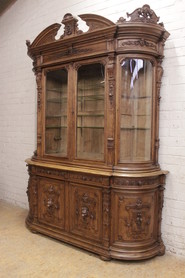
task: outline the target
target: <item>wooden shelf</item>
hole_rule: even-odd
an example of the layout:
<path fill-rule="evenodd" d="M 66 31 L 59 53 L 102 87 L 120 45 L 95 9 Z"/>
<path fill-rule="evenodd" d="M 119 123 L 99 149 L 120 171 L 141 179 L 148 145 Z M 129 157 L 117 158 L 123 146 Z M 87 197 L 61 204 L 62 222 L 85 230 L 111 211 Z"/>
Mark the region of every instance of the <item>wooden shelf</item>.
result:
<path fill-rule="evenodd" d="M 85 129 L 83 128 L 87 129 L 85 128 L 94 129 L 104 129 L 104 127 L 88 126 L 77 126 L 77 128 Z"/>
<path fill-rule="evenodd" d="M 136 96 L 138 97 L 134 96 L 121 95 L 121 98 L 130 99 L 151 99 L 151 96 Z"/>
<path fill-rule="evenodd" d="M 121 128 L 121 130 L 151 130 L 151 128 L 140 128 L 133 127 L 129 128 Z"/>
<path fill-rule="evenodd" d="M 46 126 L 46 129 L 54 129 L 67 128 L 67 126 Z"/>
<path fill-rule="evenodd" d="M 67 117 L 67 115 L 46 115 L 46 118 L 56 118 Z"/>

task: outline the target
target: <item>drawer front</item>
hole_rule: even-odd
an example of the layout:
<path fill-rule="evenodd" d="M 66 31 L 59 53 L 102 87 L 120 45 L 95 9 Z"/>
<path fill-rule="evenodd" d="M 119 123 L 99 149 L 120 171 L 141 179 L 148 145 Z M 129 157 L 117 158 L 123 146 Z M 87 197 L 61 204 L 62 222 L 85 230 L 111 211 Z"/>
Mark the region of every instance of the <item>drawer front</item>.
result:
<path fill-rule="evenodd" d="M 75 184 L 76 183 L 71 183 L 70 186 L 70 231 L 71 233 L 91 239 L 100 240 L 102 236 L 102 190 L 98 188 L 89 187 Z"/>
<path fill-rule="evenodd" d="M 57 227 L 61 229 L 64 229 L 64 207 L 65 202 L 64 193 L 64 182 L 60 181 L 44 178 L 40 180 L 38 190 L 38 221 L 41 223 Z"/>

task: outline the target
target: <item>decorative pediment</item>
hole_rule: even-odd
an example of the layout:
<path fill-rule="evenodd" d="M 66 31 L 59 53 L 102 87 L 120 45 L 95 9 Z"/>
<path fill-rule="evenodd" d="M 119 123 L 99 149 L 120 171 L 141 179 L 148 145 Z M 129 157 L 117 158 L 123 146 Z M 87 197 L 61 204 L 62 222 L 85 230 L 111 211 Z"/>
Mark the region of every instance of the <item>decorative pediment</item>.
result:
<path fill-rule="evenodd" d="M 39 46 L 50 43 L 55 41 L 59 41 L 55 38 L 57 34 L 57 33 L 61 26 L 61 24 L 56 23 L 52 25 L 51 25 L 42 31 L 33 42 L 32 44 L 27 39 L 26 43 L 29 49 L 30 47 L 34 47 Z M 81 14 L 83 15 L 79 15 L 79 16 L 82 20 L 86 22 L 87 26 L 89 26 L 89 28 L 87 32 L 91 32 L 95 30 L 101 29 L 115 25 L 113 22 L 101 16 L 92 14 Z M 70 37 L 82 34 L 84 32 L 78 29 L 78 19 L 73 16 L 72 14 L 68 13 L 66 14 L 65 14 L 63 18 L 62 23 L 64 26 L 64 32 L 62 36 L 61 36 L 59 40 L 64 39 L 62 38 Z"/>
<path fill-rule="evenodd" d="M 56 23 L 51 25 L 41 32 L 31 44 L 30 41 L 26 41 L 28 49 L 28 54 L 31 56 L 32 49 L 49 44 L 55 42 L 59 42 L 64 39 L 75 37 L 85 33 L 89 33 L 87 34 L 100 31 L 101 29 L 104 33 L 109 32 L 108 29 L 112 30 L 111 27 L 115 27 L 115 35 L 118 29 L 121 30 L 121 28 L 128 28 L 129 25 L 130 30 L 134 30 L 134 24 L 136 25 L 142 23 L 143 27 L 150 23 L 157 25 L 159 18 L 155 13 L 150 7 L 149 5 L 145 5 L 141 8 L 137 8 L 134 12 L 126 15 L 131 19 L 127 20 L 121 16 L 115 25 L 111 20 L 106 18 L 99 15 L 91 14 L 83 14 L 79 15 L 79 18 L 84 21 L 89 28 L 88 30 L 84 32 L 78 29 L 78 19 L 70 13 L 65 14 L 62 21 L 62 25 L 64 26 L 64 31 L 60 38 L 56 40 L 56 36 L 61 26 L 61 24 Z M 164 41 L 168 37 L 168 33 L 167 33 L 164 28 L 163 33 Z M 163 23 L 159 23 L 160 26 L 163 27 Z"/>

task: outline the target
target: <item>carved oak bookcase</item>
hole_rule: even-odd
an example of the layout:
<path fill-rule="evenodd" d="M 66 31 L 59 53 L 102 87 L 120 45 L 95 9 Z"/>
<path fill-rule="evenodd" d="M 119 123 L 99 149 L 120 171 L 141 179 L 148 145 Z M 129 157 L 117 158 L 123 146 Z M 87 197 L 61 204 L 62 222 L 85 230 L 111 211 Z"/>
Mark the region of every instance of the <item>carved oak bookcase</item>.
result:
<path fill-rule="evenodd" d="M 121 17 L 116 24 L 101 16 L 90 14 L 83 14 L 79 16 L 89 28 L 85 33 L 78 29 L 78 20 L 69 13 L 65 15 L 62 21 L 64 28 L 64 33 L 59 39 L 55 38 L 61 24 L 53 24 L 40 33 L 32 44 L 27 40 L 28 54 L 33 60 L 34 71 L 36 76 L 37 90 L 37 148 L 32 158 L 26 160 L 30 177 L 28 185 L 29 213 L 25 223 L 31 231 L 41 233 L 90 251 L 100 255 L 101 259 L 140 260 L 164 254 L 165 248 L 161 238 L 161 220 L 163 201 L 163 194 L 166 171 L 162 171 L 158 163 L 159 135 L 159 107 L 161 80 L 163 72 L 162 65 L 164 44 L 169 35 L 155 13 L 147 4 L 128 15 L 128 21 Z"/>

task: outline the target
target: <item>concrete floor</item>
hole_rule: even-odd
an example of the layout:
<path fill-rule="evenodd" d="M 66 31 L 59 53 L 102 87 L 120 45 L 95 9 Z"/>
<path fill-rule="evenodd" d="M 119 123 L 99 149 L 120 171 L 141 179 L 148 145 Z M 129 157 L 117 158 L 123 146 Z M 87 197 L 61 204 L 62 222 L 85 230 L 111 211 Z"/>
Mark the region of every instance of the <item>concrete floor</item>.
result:
<path fill-rule="evenodd" d="M 122 262 L 113 260 L 108 262 L 101 261 L 98 256 L 97 256 L 79 249 L 38 234 L 34 234 L 27 230 L 24 223 L 27 214 L 27 210 L 0 201 L 0 278 L 16 278 L 29 277 L 33 278 L 37 277 L 40 278 L 44 277 L 55 278 L 113 278 L 115 277 L 122 278 L 126 277 L 131 278 L 148 278 L 159 277 L 163 278 L 167 277 L 174 278 L 176 277 L 181 278 L 185 278 L 185 260 L 166 254 L 165 256 L 159 257 L 144 261 L 138 262 Z"/>

